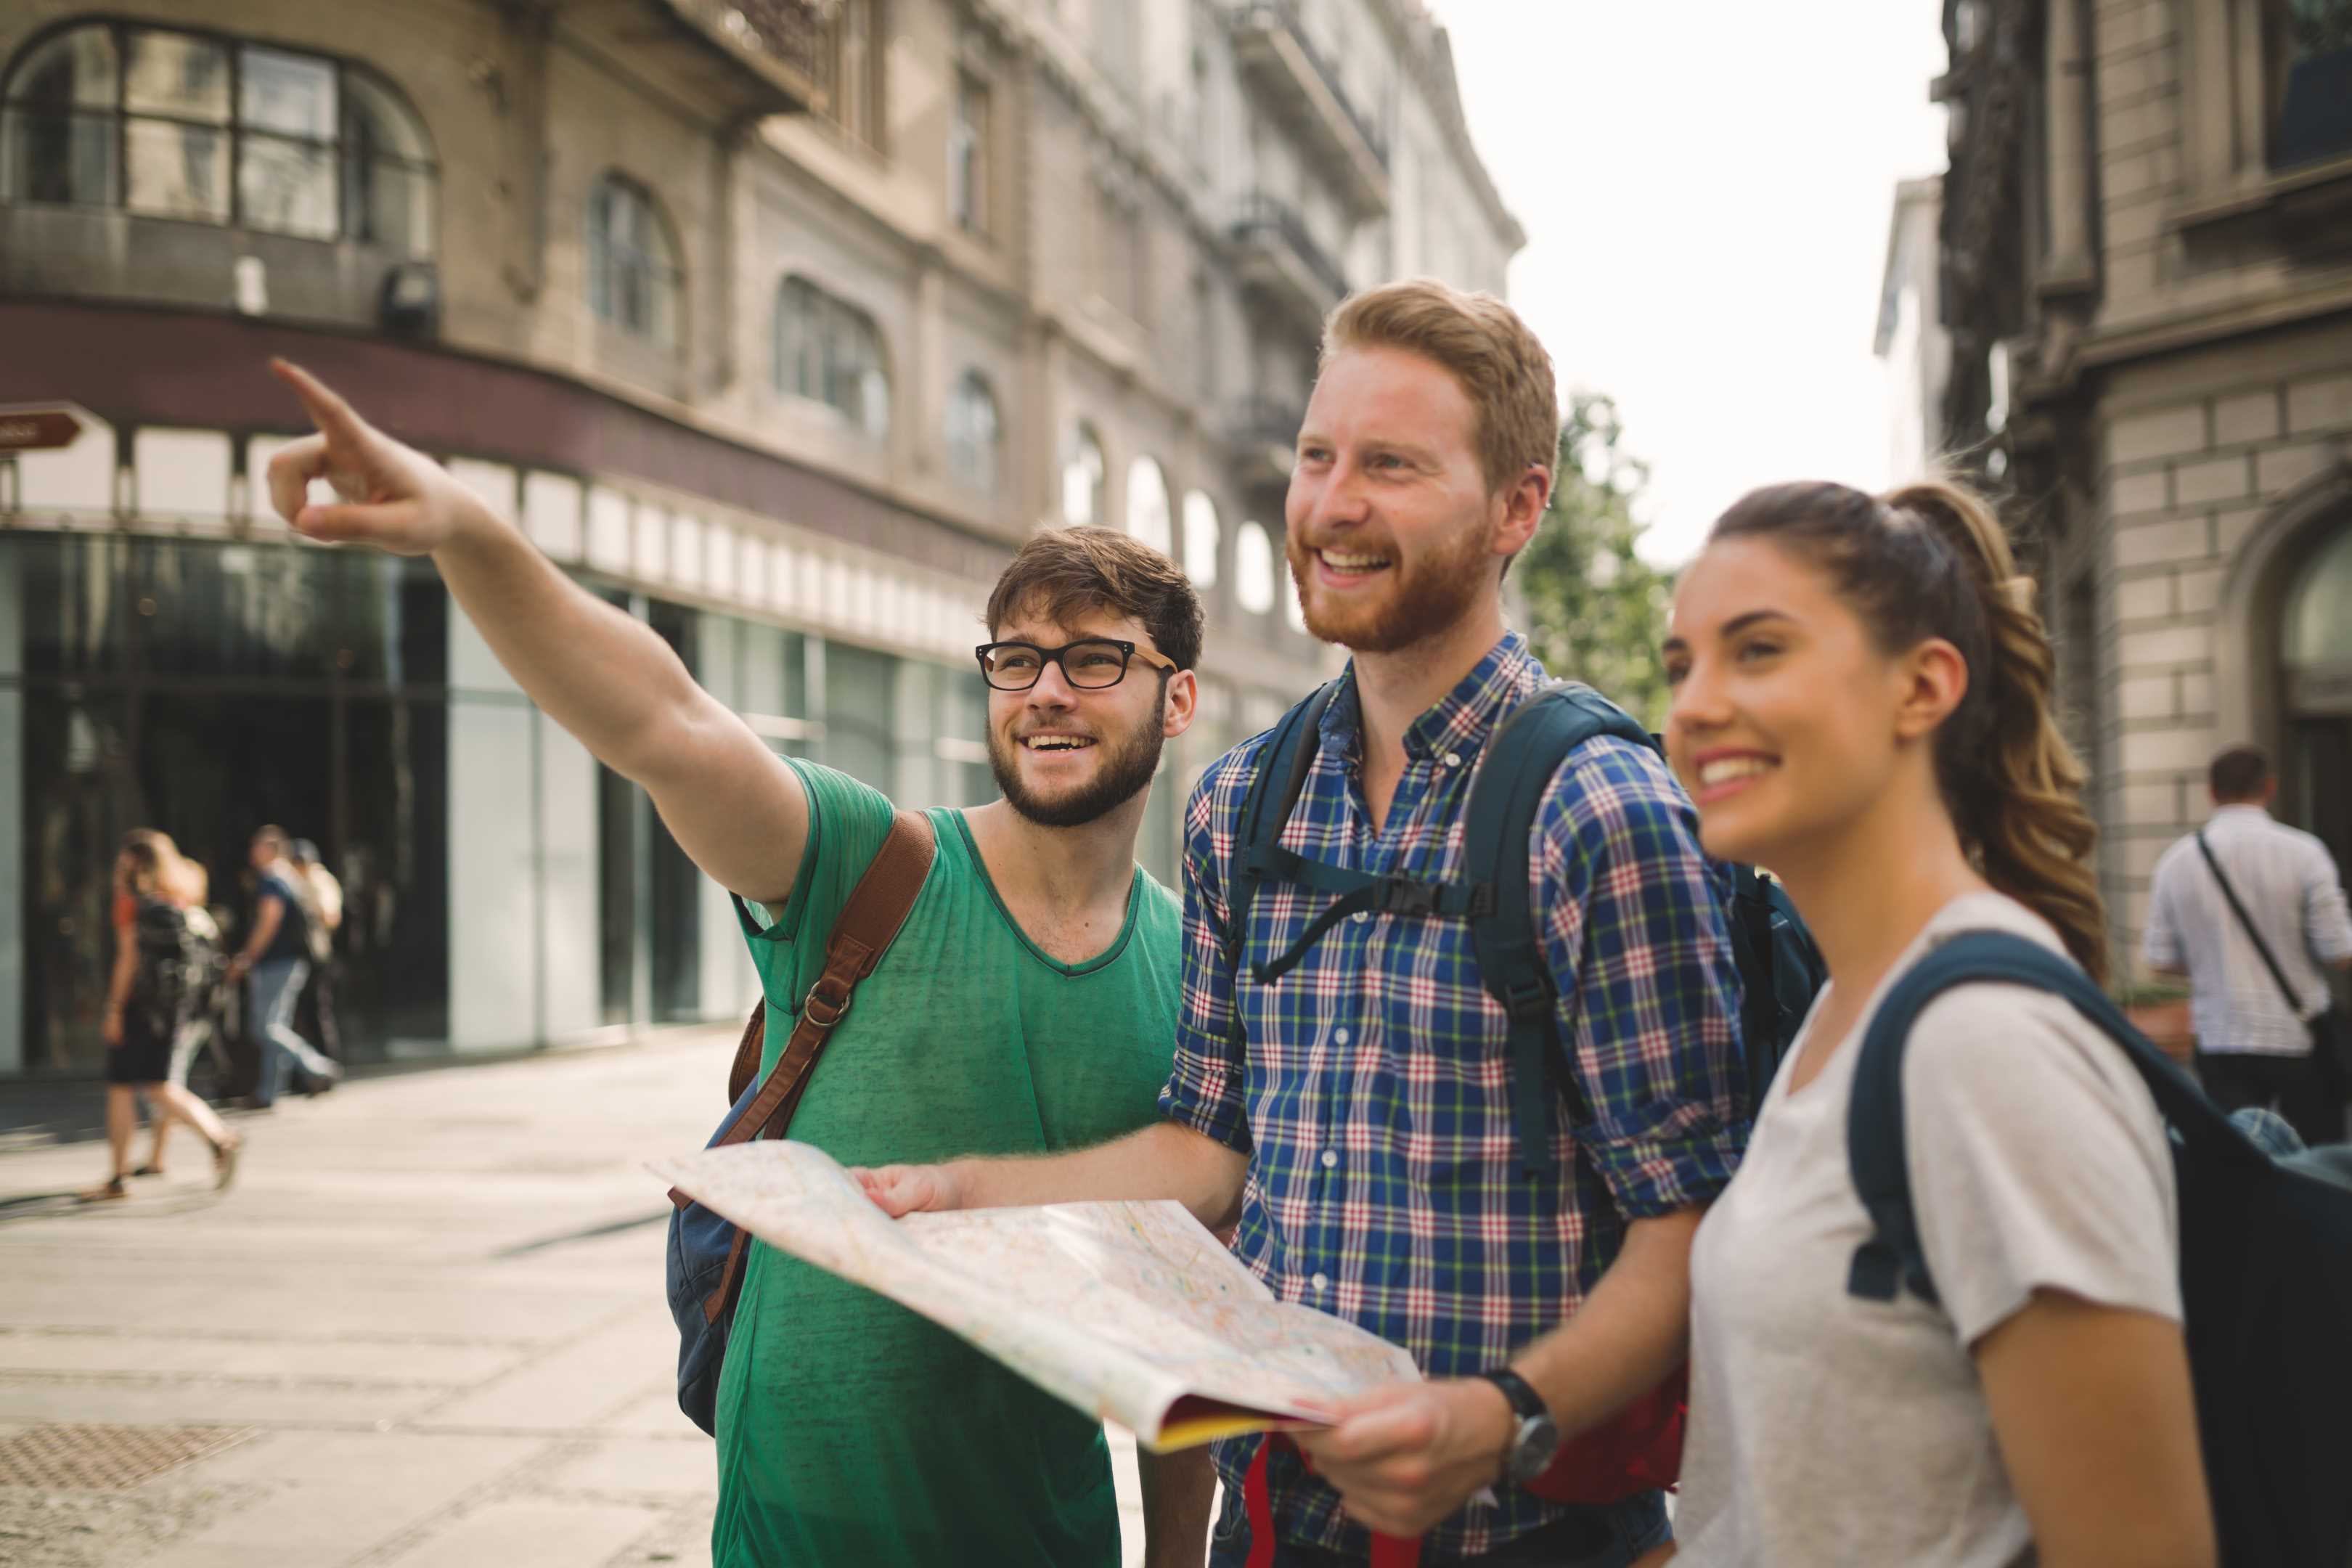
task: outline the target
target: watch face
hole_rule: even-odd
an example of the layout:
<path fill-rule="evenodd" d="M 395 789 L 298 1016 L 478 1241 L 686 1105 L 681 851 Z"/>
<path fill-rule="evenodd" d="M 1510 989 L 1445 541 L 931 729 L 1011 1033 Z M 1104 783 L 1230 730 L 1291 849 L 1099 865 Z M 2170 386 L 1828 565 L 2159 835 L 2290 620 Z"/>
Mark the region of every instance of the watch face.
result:
<path fill-rule="evenodd" d="M 1507 1468 L 1508 1479 L 1512 1484 L 1524 1486 L 1540 1476 L 1549 1467 L 1560 1447 L 1560 1435 L 1549 1415 L 1539 1415 L 1520 1422 L 1513 1443 Z"/>

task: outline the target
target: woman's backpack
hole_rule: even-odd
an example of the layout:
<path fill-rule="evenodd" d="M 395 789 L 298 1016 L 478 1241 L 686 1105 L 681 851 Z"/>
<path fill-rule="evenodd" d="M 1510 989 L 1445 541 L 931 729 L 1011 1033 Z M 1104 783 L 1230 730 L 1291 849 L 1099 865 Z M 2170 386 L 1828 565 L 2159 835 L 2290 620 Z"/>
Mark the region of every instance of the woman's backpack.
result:
<path fill-rule="evenodd" d="M 169 1040 L 177 1028 L 200 1005 L 215 955 L 209 944 L 199 935 L 180 905 L 152 896 L 139 899 L 131 931 L 139 959 L 127 1005 L 140 1009 L 152 1033 Z"/>
<path fill-rule="evenodd" d="M 2060 996 L 2121 1046 L 2171 1128 L 2179 1195 L 2180 1276 L 2201 1446 L 2226 1568 L 2341 1568 L 2352 1552 L 2352 1147 L 2336 1144 L 2276 1159 L 2263 1151 L 2135 1028 L 2080 967 L 2045 947 L 2012 933 L 1975 931 L 1942 942 L 1896 982 L 1874 1016 L 1861 1045 L 1848 1120 L 1851 1174 L 1875 1231 L 1853 1261 L 1849 1293 L 1890 1301 L 1904 1289 L 1931 1303 L 1938 1300 L 1912 1210 L 1905 1135 L 1902 1058 L 1913 1022 L 1933 997 L 1958 984 L 1990 981 L 2031 986 Z"/>

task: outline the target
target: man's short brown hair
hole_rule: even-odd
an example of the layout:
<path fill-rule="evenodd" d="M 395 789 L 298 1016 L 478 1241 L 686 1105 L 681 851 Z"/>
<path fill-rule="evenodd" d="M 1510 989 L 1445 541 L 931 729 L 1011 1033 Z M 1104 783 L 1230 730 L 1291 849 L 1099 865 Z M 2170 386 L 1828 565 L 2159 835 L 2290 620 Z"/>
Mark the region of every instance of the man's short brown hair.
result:
<path fill-rule="evenodd" d="M 1030 613 L 1064 626 L 1090 613 L 1106 613 L 1135 619 L 1144 626 L 1160 651 L 1183 670 L 1196 666 L 1202 638 L 1203 609 L 1187 576 L 1166 554 L 1126 534 L 1104 527 L 1052 528 L 1031 537 L 1000 577 L 986 605 L 985 617 L 992 637 L 1016 613 Z"/>
<path fill-rule="evenodd" d="M 2228 748 L 2215 756 L 2210 765 L 2209 779 L 2211 795 L 2218 803 L 2240 803 L 2258 799 L 2272 778 L 2272 768 L 2267 755 L 2258 747 L 2248 745 Z"/>
<path fill-rule="evenodd" d="M 1501 491 L 1535 466 L 1550 472 L 1556 459 L 1560 424 L 1554 374 L 1549 356 L 1526 322 L 1505 301 L 1485 292 L 1464 292 L 1434 279 L 1420 279 L 1391 283 L 1352 295 L 1335 309 L 1326 322 L 1321 352 L 1323 364 L 1347 349 L 1386 347 L 1417 353 L 1451 371 L 1473 404 L 1475 418 L 1473 434 L 1489 495 Z"/>

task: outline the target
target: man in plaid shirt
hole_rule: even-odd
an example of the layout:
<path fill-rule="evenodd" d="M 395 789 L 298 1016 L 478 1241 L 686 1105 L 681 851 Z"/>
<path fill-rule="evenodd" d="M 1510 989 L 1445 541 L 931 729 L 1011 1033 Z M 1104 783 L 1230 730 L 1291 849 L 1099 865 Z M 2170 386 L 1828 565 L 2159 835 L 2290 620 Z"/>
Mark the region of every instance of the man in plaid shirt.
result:
<path fill-rule="evenodd" d="M 1243 799 L 1267 737 L 1240 745 L 1207 773 L 1187 805 L 1184 972 L 1178 1053 L 1159 1126 L 1079 1154 L 866 1172 L 867 1188 L 887 1212 L 1102 1198 L 1177 1197 L 1212 1226 L 1239 1222 L 1235 1252 L 1281 1299 L 1333 1312 L 1406 1348 L 1429 1379 L 1368 1395 L 1330 1429 L 1299 1436 L 1314 1469 L 1278 1451 L 1266 1470 L 1281 1564 L 1363 1563 L 1372 1531 L 1425 1538 L 1423 1561 L 1622 1568 L 1668 1539 L 1662 1498 L 1649 1492 L 1607 1509 L 1564 1510 L 1505 1479 L 1524 1456 L 1529 1401 L 1570 1436 L 1597 1426 L 1665 1378 L 1685 1354 L 1688 1246 L 1703 1208 L 1728 1182 L 1747 1135 L 1737 1068 L 1738 980 L 1690 805 L 1649 750 L 1605 736 L 1580 746 L 1550 782 L 1532 832 L 1536 907 L 1579 1106 L 1551 1109 L 1552 1175 L 1524 1175 L 1513 1127 L 1507 1016 L 1483 989 L 1465 921 L 1364 913 L 1334 928 L 1277 984 L 1260 984 L 1230 958 L 1227 896 Z M 1460 874 L 1465 806 L 1482 748 L 1545 674 L 1501 615 L 1500 579 L 1546 510 L 1559 416 L 1549 357 L 1502 302 L 1420 280 L 1356 295 L 1332 317 L 1286 507 L 1290 560 L 1310 630 L 1354 654 L 1323 721 L 1318 754 L 1280 842 L 1308 858 L 1355 869 L 1449 881 Z M 1250 907 L 1246 952 L 1261 960 L 1285 950 L 1331 898 L 1296 884 L 1267 882 Z M 1262 1438 L 1217 1446 L 1227 1492 L 1212 1560 L 1238 1568 L 1250 1551 L 1242 1485 Z"/>

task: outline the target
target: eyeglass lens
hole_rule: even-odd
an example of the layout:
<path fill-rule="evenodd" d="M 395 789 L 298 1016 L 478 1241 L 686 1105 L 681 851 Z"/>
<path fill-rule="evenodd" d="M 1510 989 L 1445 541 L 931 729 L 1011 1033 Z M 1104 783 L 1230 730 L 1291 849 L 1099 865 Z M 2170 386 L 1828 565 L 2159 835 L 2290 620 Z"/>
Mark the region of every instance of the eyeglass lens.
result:
<path fill-rule="evenodd" d="M 1047 658 L 1057 658 L 1071 686 L 1097 689 L 1118 684 L 1127 670 L 1128 653 L 1118 642 L 1090 639 L 1071 643 L 1056 652 L 1024 644 L 1003 644 L 991 647 L 983 657 L 984 670 L 990 684 L 1001 689 L 1026 689 L 1036 682 Z"/>

